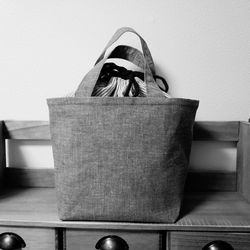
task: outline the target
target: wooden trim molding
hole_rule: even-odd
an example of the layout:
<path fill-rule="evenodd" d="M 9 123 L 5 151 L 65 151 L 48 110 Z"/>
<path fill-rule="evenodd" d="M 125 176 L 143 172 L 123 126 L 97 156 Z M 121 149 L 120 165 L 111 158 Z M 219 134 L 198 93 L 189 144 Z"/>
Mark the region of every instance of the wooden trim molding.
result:
<path fill-rule="evenodd" d="M 203 121 L 201 122 L 195 122 L 194 129 L 194 140 L 223 141 L 238 141 L 239 127 L 239 122 L 235 121 L 223 122 L 217 122 L 213 121 L 209 122 Z M 50 140 L 50 136 L 49 121 L 4 121 L 6 129 L 5 134 L 5 139 L 28 140 Z"/>
<path fill-rule="evenodd" d="M 49 122 L 47 121 L 5 121 L 5 128 L 6 126 L 5 135 L 5 139 L 28 140 L 50 140 L 50 135 Z"/>
<path fill-rule="evenodd" d="M 211 191 L 236 191 L 236 173 L 234 172 L 189 172 L 187 177 L 186 186 L 185 190 L 189 192 L 198 191 L 196 192 Z M 9 167 L 11 168 L 6 168 L 5 182 L 6 186 L 17 187 L 54 187 L 55 183 L 54 178 L 54 169 L 33 169 L 13 168 Z"/>
<path fill-rule="evenodd" d="M 191 192 L 198 191 L 196 192 L 217 191 L 234 192 L 237 190 L 236 183 L 236 172 L 215 172 L 217 171 L 212 172 L 212 171 L 203 172 L 199 171 L 201 172 L 189 172 L 187 178 L 185 187 L 185 191 Z"/>
<path fill-rule="evenodd" d="M 221 122 L 216 122 L 210 121 L 212 122 L 195 122 L 194 129 L 194 140 L 198 140 L 227 141 L 238 141 L 239 127 L 239 122 L 235 121 Z"/>
<path fill-rule="evenodd" d="M 240 125 L 239 137 L 239 141 L 237 145 L 237 189 L 250 203 L 250 123 L 248 122 L 241 122 Z"/>
<path fill-rule="evenodd" d="M 3 184 L 3 179 L 4 171 L 6 166 L 5 151 L 5 147 L 4 130 L 4 125 L 3 121 L 0 121 L 0 186 L 4 185 Z"/>

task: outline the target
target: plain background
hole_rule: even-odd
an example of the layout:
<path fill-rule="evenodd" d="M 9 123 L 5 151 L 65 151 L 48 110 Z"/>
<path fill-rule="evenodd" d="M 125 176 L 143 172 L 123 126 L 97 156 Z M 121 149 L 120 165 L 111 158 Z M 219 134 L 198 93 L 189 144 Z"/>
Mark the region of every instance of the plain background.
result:
<path fill-rule="evenodd" d="M 137 30 L 147 41 L 157 67 L 157 73 L 165 77 L 170 85 L 170 92 L 173 97 L 179 97 L 199 99 L 200 105 L 197 115 L 197 120 L 247 120 L 250 116 L 250 0 L 244 0 L 136 0 L 108 0 L 104 1 L 90 0 L 7 0 L 0 0 L 0 119 L 33 120 L 48 120 L 48 110 L 45 98 L 63 96 L 75 90 L 85 74 L 89 71 L 102 51 L 105 45 L 116 29 L 123 26 L 130 26 Z M 43 160 L 40 166 L 52 162 L 51 151 L 47 145 L 41 145 L 39 150 L 38 157 L 31 157 L 25 150 L 25 142 L 16 149 L 20 155 L 36 160 L 40 155 Z M 130 45 L 140 48 L 139 42 L 133 34 L 123 36 L 121 43 L 125 41 Z M 22 161 L 16 156 L 17 166 Z"/>

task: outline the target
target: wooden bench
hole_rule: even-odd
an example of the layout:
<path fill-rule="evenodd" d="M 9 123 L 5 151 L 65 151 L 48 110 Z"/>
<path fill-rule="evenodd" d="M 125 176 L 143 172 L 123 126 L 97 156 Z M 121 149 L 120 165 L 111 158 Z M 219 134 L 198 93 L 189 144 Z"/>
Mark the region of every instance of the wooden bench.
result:
<path fill-rule="evenodd" d="M 51 250 L 62 250 L 95 249 L 96 242 L 101 238 L 107 235 L 116 235 L 123 238 L 129 246 L 129 250 L 166 250 L 200 250 L 211 241 L 220 240 L 227 242 L 236 250 L 250 249 L 250 122 L 196 122 L 194 129 L 194 140 L 201 141 L 214 141 L 233 142 L 237 150 L 237 161 L 236 172 L 206 172 L 202 171 L 190 172 L 188 176 L 183 204 L 179 220 L 174 224 L 129 223 L 78 221 L 60 221 L 57 214 L 56 197 L 54 187 L 54 169 L 34 169 L 6 167 L 5 146 L 5 140 L 50 140 L 49 126 L 48 122 L 40 121 L 1 121 L 0 127 L 0 234 L 4 232 L 13 232 L 21 236 L 27 244 L 26 249 Z"/>

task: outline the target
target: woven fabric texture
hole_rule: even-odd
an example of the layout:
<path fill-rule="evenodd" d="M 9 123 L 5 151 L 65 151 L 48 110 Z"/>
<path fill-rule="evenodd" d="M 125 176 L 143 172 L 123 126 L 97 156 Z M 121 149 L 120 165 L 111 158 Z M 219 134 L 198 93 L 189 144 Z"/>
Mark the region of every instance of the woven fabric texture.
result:
<path fill-rule="evenodd" d="M 187 170 L 192 137 L 192 131 L 196 109 L 198 105 L 196 101 L 188 100 L 160 98 L 93 98 L 70 98 L 49 100 L 51 134 L 56 173 L 56 184 L 58 199 L 59 216 L 63 220 L 90 220 L 113 221 L 160 222 L 174 222 L 178 217 Z"/>

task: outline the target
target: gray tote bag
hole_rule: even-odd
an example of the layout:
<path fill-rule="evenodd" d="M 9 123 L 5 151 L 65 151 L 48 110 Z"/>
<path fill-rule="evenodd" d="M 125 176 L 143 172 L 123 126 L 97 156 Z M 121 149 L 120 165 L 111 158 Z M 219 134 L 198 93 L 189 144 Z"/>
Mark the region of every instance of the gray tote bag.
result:
<path fill-rule="evenodd" d="M 80 220 L 171 223 L 175 222 L 179 214 L 187 171 L 192 140 L 193 127 L 198 101 L 178 98 L 167 98 L 163 96 L 152 76 L 155 72 L 153 60 L 145 41 L 132 28 L 122 28 L 117 31 L 108 44 L 92 70 L 86 75 L 76 91 L 76 97 L 48 99 L 50 118 L 51 137 L 55 167 L 55 178 L 59 215 L 60 220 Z M 144 79 L 147 85 L 147 97 L 123 97 L 119 98 L 109 97 L 91 97 L 92 92 L 102 68 L 108 57 L 106 51 L 124 32 L 132 32 L 139 36 L 142 46 L 143 56 L 135 57 L 131 54 L 125 57 L 136 64 L 144 64 Z"/>

